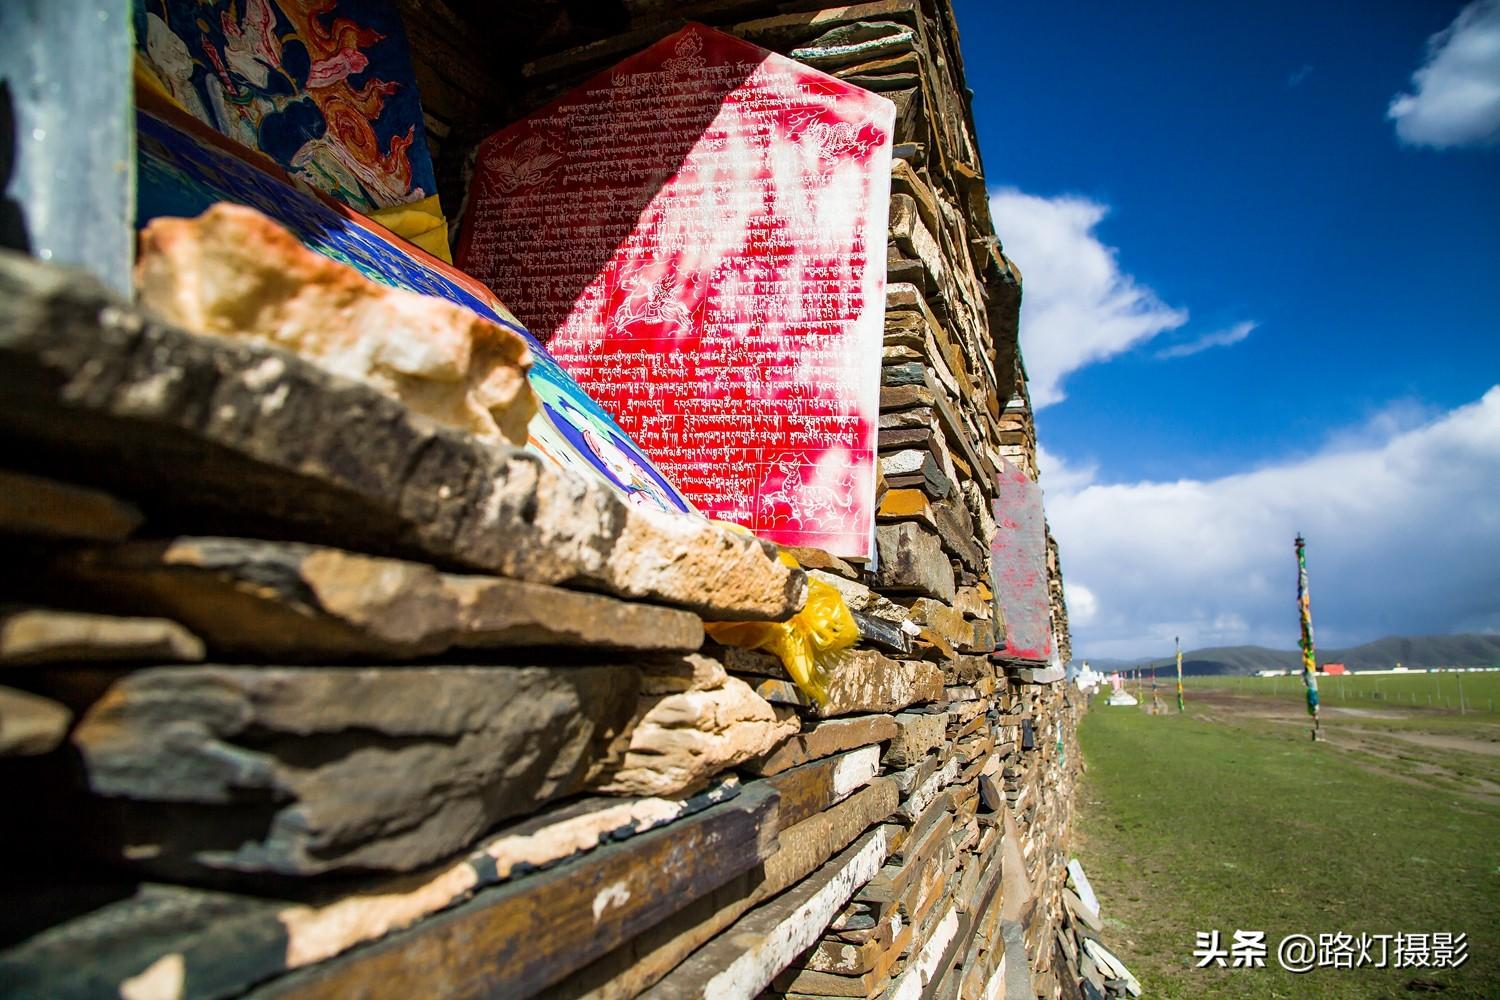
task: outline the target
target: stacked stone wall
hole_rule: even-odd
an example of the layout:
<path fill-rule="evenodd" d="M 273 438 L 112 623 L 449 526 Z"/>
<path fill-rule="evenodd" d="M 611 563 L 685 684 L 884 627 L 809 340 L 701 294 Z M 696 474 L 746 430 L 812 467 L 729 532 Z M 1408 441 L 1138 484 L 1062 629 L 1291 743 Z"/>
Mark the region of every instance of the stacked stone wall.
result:
<path fill-rule="evenodd" d="M 1021 277 L 995 237 L 952 13 L 942 2 L 884 1 L 786 12 L 767 2 L 623 3 L 586 22 L 555 4 L 519 5 L 525 57 L 497 67 L 494 23 L 460 4 L 403 5 L 444 185 L 461 190 L 464 145 L 693 18 L 883 94 L 897 104 L 881 393 L 878 570 L 805 548 L 789 569 L 770 545 L 697 521 L 651 515 L 526 453 L 431 423 L 389 395 L 263 343 L 207 337 L 169 326 L 77 275 L 9 254 L 0 263 L 0 429 L 7 451 L 0 530 L 11 569 L 0 635 L 0 759 L 19 806 L 3 832 L 10 864 L 0 983 L 14 997 L 963 997 L 1079 996 L 1064 893 L 1082 699 L 1048 662 L 1008 661 L 989 559 L 1002 461 L 1036 478 L 1035 435 L 1016 336 Z M 828 699 L 812 701 L 774 656 L 706 641 L 703 621 L 788 619 L 802 606 L 810 579 L 836 587 L 856 617 L 861 641 L 831 662 Z M 1054 642 L 1063 663 L 1070 651 L 1057 545 L 1046 554 Z"/>

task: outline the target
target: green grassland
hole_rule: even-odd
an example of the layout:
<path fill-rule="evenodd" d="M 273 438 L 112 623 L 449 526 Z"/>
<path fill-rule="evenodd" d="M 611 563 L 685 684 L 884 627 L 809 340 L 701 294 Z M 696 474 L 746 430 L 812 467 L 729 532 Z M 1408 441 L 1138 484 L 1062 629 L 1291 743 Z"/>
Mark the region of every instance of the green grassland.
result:
<path fill-rule="evenodd" d="M 1136 707 L 1108 708 L 1098 699 L 1082 723 L 1080 734 L 1087 771 L 1079 792 L 1077 851 L 1102 902 L 1105 943 L 1115 947 L 1152 997 L 1309 998 L 1410 997 L 1413 980 L 1444 987 L 1441 996 L 1500 998 L 1500 752 L 1500 728 L 1492 716 L 1393 706 L 1397 693 L 1427 694 L 1424 682 L 1453 687 L 1452 674 L 1381 678 L 1390 708 L 1347 687 L 1325 698 L 1327 742 L 1310 743 L 1297 678 L 1281 678 L 1276 691 L 1251 678 L 1204 678 L 1188 684 L 1188 714 L 1177 714 L 1173 690 L 1160 689 L 1171 710 L 1155 717 Z M 1278 967 L 1274 948 L 1288 934 L 1467 933 L 1469 960 L 1458 969 L 1319 969 L 1297 976 Z M 1196 932 L 1218 929 L 1227 944 L 1236 930 L 1264 930 L 1271 949 L 1265 968 L 1196 969 L 1192 955 Z M 1491 697 L 1495 687 L 1465 674 L 1465 697 Z"/>
<path fill-rule="evenodd" d="M 1426 673 L 1319 675 L 1319 701 L 1325 705 L 1342 705 L 1378 709 L 1382 702 L 1393 706 L 1447 711 L 1471 714 L 1500 718 L 1500 671 L 1430 672 Z M 1209 676 L 1185 678 L 1184 685 L 1189 695 L 1194 690 L 1224 690 L 1239 694 L 1271 695 L 1305 700 L 1305 689 L 1299 675 L 1281 677 Z M 1158 674 L 1159 690 L 1175 698 L 1175 687 L 1169 693 L 1164 686 L 1164 678 Z"/>

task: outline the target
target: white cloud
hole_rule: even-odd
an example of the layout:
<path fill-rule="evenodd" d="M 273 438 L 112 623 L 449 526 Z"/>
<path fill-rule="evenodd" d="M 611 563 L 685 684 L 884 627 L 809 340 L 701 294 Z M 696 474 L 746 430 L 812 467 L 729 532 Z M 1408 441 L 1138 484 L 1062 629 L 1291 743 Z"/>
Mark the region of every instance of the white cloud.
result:
<path fill-rule="evenodd" d="M 1064 580 L 1065 598 L 1067 607 L 1070 631 L 1076 633 L 1077 628 L 1090 626 L 1097 616 L 1098 602 L 1096 596 L 1083 584 Z"/>
<path fill-rule="evenodd" d="M 1007 255 L 1016 262 L 1023 276 L 1021 339 L 1034 407 L 1040 408 L 1065 399 L 1062 382 L 1070 372 L 1119 354 L 1187 321 L 1188 312 L 1165 305 L 1150 288 L 1144 287 L 1120 269 L 1114 249 L 1104 245 L 1092 231 L 1108 213 L 1107 207 L 1085 198 L 1069 196 L 1044 198 L 1005 188 L 990 195 L 991 210 Z"/>
<path fill-rule="evenodd" d="M 1434 634 L 1500 628 L 1500 385 L 1476 402 L 1411 427 L 1409 404 L 1387 425 L 1395 429 L 1381 441 L 1351 447 L 1346 441 L 1299 460 L 1214 480 L 1102 485 L 1065 477 L 1066 489 L 1053 482 L 1046 498 L 1070 593 L 1087 592 L 1087 613 L 1075 621 L 1074 656 L 1164 656 L 1178 634 L 1186 647 L 1251 643 L 1291 649 L 1296 642 L 1294 535 L 1307 535 L 1312 604 L 1319 645 L 1332 647 L 1356 644 L 1391 634 Z"/>
<path fill-rule="evenodd" d="M 1305 64 L 1301 67 L 1287 76 L 1286 85 L 1289 89 L 1295 88 L 1304 82 L 1314 72 L 1314 67 L 1310 64 Z"/>
<path fill-rule="evenodd" d="M 1412 75 L 1413 92 L 1396 95 L 1388 108 L 1387 117 L 1394 121 L 1398 137 L 1407 144 L 1443 147 L 1500 143 L 1500 0 L 1477 0 L 1462 9 L 1451 25 L 1427 40 L 1427 62 Z"/>
<path fill-rule="evenodd" d="M 1036 450 L 1036 460 L 1039 473 L 1039 481 L 1045 492 L 1071 493 L 1093 482 L 1097 473 L 1097 463 L 1075 466 L 1058 455 L 1051 452 L 1039 443 Z"/>
<path fill-rule="evenodd" d="M 1229 346 L 1245 340 L 1259 325 L 1253 321 L 1244 321 L 1225 329 L 1206 334 L 1192 341 L 1166 348 L 1158 352 L 1156 358 L 1163 360 L 1187 357 L 1216 347 Z"/>

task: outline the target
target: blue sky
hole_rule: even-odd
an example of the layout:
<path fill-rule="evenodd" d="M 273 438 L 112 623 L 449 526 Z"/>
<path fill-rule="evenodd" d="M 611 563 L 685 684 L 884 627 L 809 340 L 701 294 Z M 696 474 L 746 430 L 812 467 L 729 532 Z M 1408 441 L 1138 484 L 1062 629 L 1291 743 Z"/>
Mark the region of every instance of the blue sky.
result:
<path fill-rule="evenodd" d="M 1025 277 L 1021 332 L 1037 415 L 1050 517 L 1060 541 L 1080 654 L 1153 655 L 1178 632 L 1192 645 L 1247 642 L 1293 646 L 1291 534 L 1309 534 L 1315 615 L 1324 644 L 1357 643 L 1388 634 L 1500 629 L 1500 391 L 1500 372 L 1500 3 L 1155 4 L 1003 5 L 957 0 L 957 17 L 998 233 Z"/>

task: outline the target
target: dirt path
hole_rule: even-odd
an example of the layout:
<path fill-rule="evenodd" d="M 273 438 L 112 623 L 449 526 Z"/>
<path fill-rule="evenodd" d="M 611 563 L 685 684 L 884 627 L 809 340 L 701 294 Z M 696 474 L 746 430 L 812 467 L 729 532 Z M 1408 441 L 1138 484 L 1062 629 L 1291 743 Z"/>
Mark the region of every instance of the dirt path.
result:
<path fill-rule="evenodd" d="M 1472 732 L 1432 732 L 1381 723 L 1422 721 L 1420 710 L 1378 710 L 1325 705 L 1322 732 L 1326 744 L 1351 755 L 1361 766 L 1405 783 L 1442 786 L 1473 801 L 1500 806 L 1500 727 L 1477 722 Z M 1200 691 L 1194 699 L 1194 714 L 1206 721 L 1233 726 L 1263 724 L 1307 730 L 1310 719 L 1297 703 L 1283 699 L 1267 698 L 1217 691 Z"/>

